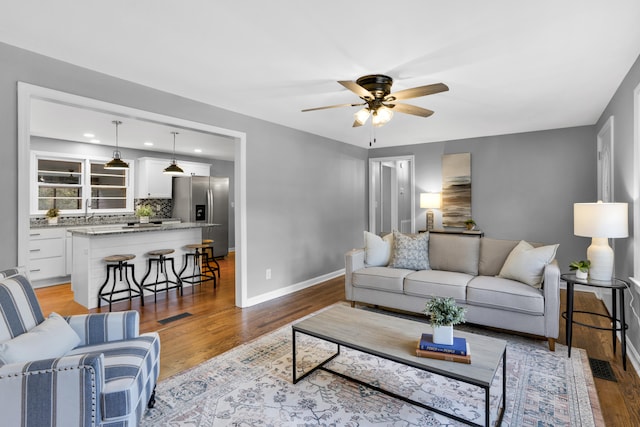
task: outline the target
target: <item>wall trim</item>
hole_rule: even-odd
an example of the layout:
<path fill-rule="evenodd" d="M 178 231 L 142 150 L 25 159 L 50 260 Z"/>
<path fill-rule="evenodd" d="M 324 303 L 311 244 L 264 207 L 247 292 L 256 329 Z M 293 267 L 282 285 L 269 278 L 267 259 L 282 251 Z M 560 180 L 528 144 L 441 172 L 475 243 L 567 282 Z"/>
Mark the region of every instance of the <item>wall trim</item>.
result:
<path fill-rule="evenodd" d="M 251 306 L 265 302 L 290 294 L 316 285 L 321 283 L 341 276 L 345 274 L 345 268 L 332 272 L 291 285 L 287 287 L 281 288 L 247 299 L 247 306 Z"/>

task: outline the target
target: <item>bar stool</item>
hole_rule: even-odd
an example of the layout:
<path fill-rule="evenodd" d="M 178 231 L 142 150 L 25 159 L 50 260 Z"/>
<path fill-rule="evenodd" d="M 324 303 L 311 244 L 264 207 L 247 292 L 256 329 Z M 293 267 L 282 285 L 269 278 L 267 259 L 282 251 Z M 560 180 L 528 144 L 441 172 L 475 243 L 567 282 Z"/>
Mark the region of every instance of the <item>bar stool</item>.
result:
<path fill-rule="evenodd" d="M 215 264 L 217 266 L 212 269 L 217 272 L 218 278 L 220 278 L 220 266 L 214 256 L 214 247 L 213 249 L 214 240 L 208 239 L 203 239 L 201 244 L 208 245 L 208 247 L 203 248 L 203 252 L 205 252 L 206 251 L 209 256 L 209 262 L 213 261 Z"/>
<path fill-rule="evenodd" d="M 208 255 L 203 249 L 210 246 L 200 243 L 195 244 L 191 244 L 184 246 L 188 249 L 195 250 L 195 252 L 185 253 L 185 261 L 179 275 L 181 281 L 185 283 L 196 284 L 201 284 L 209 280 L 213 280 L 215 289 L 217 285 L 215 271 L 209 266 Z M 188 267 L 190 258 L 193 258 L 193 262 L 191 275 L 185 276 L 184 274 Z M 208 269 L 209 274 L 205 274 Z"/>
<path fill-rule="evenodd" d="M 168 295 L 169 289 L 178 289 L 182 297 L 183 293 L 182 283 L 178 274 L 175 270 L 175 266 L 174 257 L 168 257 L 165 255 L 169 255 L 175 252 L 174 249 L 160 249 L 147 252 L 148 260 L 148 266 L 147 271 L 141 282 L 141 287 L 145 290 L 150 291 L 154 293 L 154 302 L 157 302 L 158 285 L 165 285 L 158 291 L 166 291 Z M 152 263 L 156 263 L 156 273 L 155 282 L 144 284 L 150 274 L 152 269 Z M 174 281 L 169 280 L 167 272 L 167 263 L 171 263 L 171 268 L 176 280 Z M 160 274 L 163 274 L 165 280 L 159 280 Z"/>
<path fill-rule="evenodd" d="M 135 279 L 135 272 L 134 265 L 127 262 L 135 258 L 134 254 L 118 254 L 105 257 L 103 259 L 107 264 L 107 276 L 105 281 L 100 288 L 98 294 L 98 308 L 100 308 L 102 300 L 109 303 L 109 311 L 112 311 L 112 303 L 128 299 L 131 300 L 133 296 L 141 296 L 141 305 L 144 306 L 144 301 L 142 289 Z M 120 273 L 120 282 L 126 282 L 127 288 L 116 290 L 117 279 L 116 276 L 117 271 Z M 111 269 L 113 272 L 113 282 L 110 291 L 102 292 L 109 281 Z M 114 296 L 123 293 L 128 293 L 128 297 L 114 298 Z M 131 285 L 130 278 L 135 285 L 137 289 L 133 289 Z M 131 269 L 131 278 L 129 277 L 128 270 Z M 124 271 L 124 280 L 123 278 Z"/>

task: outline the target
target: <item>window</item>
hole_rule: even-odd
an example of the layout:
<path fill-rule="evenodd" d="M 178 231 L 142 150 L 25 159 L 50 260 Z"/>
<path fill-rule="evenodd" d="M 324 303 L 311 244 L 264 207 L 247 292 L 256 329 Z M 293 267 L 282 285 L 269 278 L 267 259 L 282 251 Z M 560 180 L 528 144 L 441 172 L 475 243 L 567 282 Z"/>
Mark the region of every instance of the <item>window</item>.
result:
<path fill-rule="evenodd" d="M 104 168 L 104 164 L 108 159 L 85 158 L 81 156 L 67 155 L 62 156 L 50 153 L 32 152 L 32 193 L 31 214 L 43 214 L 50 208 L 59 208 L 62 214 L 85 213 L 83 212 L 102 213 L 133 212 L 133 189 L 128 186 L 133 165 L 130 170 L 109 170 Z"/>
<path fill-rule="evenodd" d="M 91 197 L 90 206 L 92 210 L 107 209 L 125 209 L 127 206 L 127 170 L 109 170 L 104 168 L 104 163 L 99 163 L 91 162 L 90 185 L 90 191 Z"/>
<path fill-rule="evenodd" d="M 75 210 L 82 209 L 82 187 L 83 163 L 79 161 L 70 161 L 43 159 L 37 159 L 38 211 L 45 211 L 51 208 L 57 208 L 61 210 Z"/>

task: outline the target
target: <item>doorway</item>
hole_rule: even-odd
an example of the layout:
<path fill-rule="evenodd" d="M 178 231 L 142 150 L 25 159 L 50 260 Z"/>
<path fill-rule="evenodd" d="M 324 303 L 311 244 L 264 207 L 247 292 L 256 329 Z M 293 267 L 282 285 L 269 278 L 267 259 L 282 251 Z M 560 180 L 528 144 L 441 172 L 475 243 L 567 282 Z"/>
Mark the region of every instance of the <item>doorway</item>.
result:
<path fill-rule="evenodd" d="M 25 83 L 18 82 L 18 211 L 18 265 L 27 265 L 29 253 L 29 230 L 30 226 L 29 205 L 29 193 L 31 102 L 35 99 L 69 105 L 76 107 L 113 114 L 117 116 L 135 118 L 161 124 L 226 136 L 235 139 L 234 159 L 235 165 L 234 171 L 235 235 L 236 307 L 247 307 L 247 293 L 246 212 L 246 134 L 241 132 L 136 109 L 54 90 Z"/>
<path fill-rule="evenodd" d="M 385 234 L 395 230 L 405 233 L 415 233 L 415 193 L 414 156 L 402 156 L 400 157 L 376 158 L 369 159 L 369 231 L 378 234 Z"/>

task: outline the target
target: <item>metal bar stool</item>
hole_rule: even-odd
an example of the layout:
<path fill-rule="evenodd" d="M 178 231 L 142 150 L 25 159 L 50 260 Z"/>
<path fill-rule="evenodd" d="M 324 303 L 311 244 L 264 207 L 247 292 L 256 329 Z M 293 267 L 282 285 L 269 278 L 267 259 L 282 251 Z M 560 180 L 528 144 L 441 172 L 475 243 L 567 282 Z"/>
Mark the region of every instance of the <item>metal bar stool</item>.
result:
<path fill-rule="evenodd" d="M 208 247 L 203 248 L 203 252 L 207 252 L 207 254 L 209 257 L 209 261 L 215 263 L 216 267 L 213 267 L 213 271 L 217 271 L 218 278 L 220 278 L 220 266 L 214 256 L 214 247 L 213 249 L 214 240 L 208 239 L 203 239 L 201 244 L 208 245 Z"/>
<path fill-rule="evenodd" d="M 141 305 L 144 306 L 144 301 L 142 289 L 135 279 L 135 272 L 134 265 L 127 262 L 135 258 L 134 254 L 119 254 L 105 257 L 103 260 L 107 263 L 107 276 L 105 281 L 100 288 L 98 294 L 98 308 L 100 308 L 102 300 L 109 303 L 109 311 L 112 311 L 112 303 L 128 299 L 131 300 L 133 296 L 141 296 Z M 127 288 L 120 289 L 116 290 L 117 279 L 116 275 L 118 271 L 120 274 L 119 282 L 126 282 Z M 103 291 L 109 281 L 111 270 L 113 270 L 113 279 L 110 291 Z M 114 296 L 123 293 L 127 293 L 128 297 L 114 298 Z M 132 288 L 130 280 L 135 284 L 136 289 Z M 131 278 L 129 278 L 128 270 L 131 269 Z"/>
<path fill-rule="evenodd" d="M 208 259 L 208 255 L 203 249 L 210 246 L 200 243 L 195 244 L 190 244 L 185 246 L 186 248 L 196 251 L 189 253 L 185 253 L 185 261 L 179 275 L 180 279 L 183 283 L 200 284 L 209 280 L 213 280 L 215 289 L 217 285 L 216 277 L 215 273 L 209 265 Z M 190 257 L 193 261 L 191 275 L 185 276 L 184 274 L 188 267 Z"/>
<path fill-rule="evenodd" d="M 178 274 L 175 270 L 175 266 L 174 257 L 169 257 L 165 256 L 175 252 L 174 249 L 159 249 L 147 252 L 148 260 L 148 266 L 147 271 L 141 282 L 141 287 L 145 290 L 150 291 L 154 293 L 154 302 L 157 302 L 158 285 L 165 285 L 158 291 L 164 291 L 168 292 L 171 289 L 178 289 L 182 297 L 183 293 L 182 283 Z M 152 269 L 152 263 L 156 263 L 156 270 L 155 281 L 145 284 L 146 280 L 150 274 Z M 171 263 L 171 269 L 175 277 L 175 281 L 169 280 L 167 272 L 167 264 Z M 164 277 L 164 280 L 159 280 L 161 273 Z"/>

